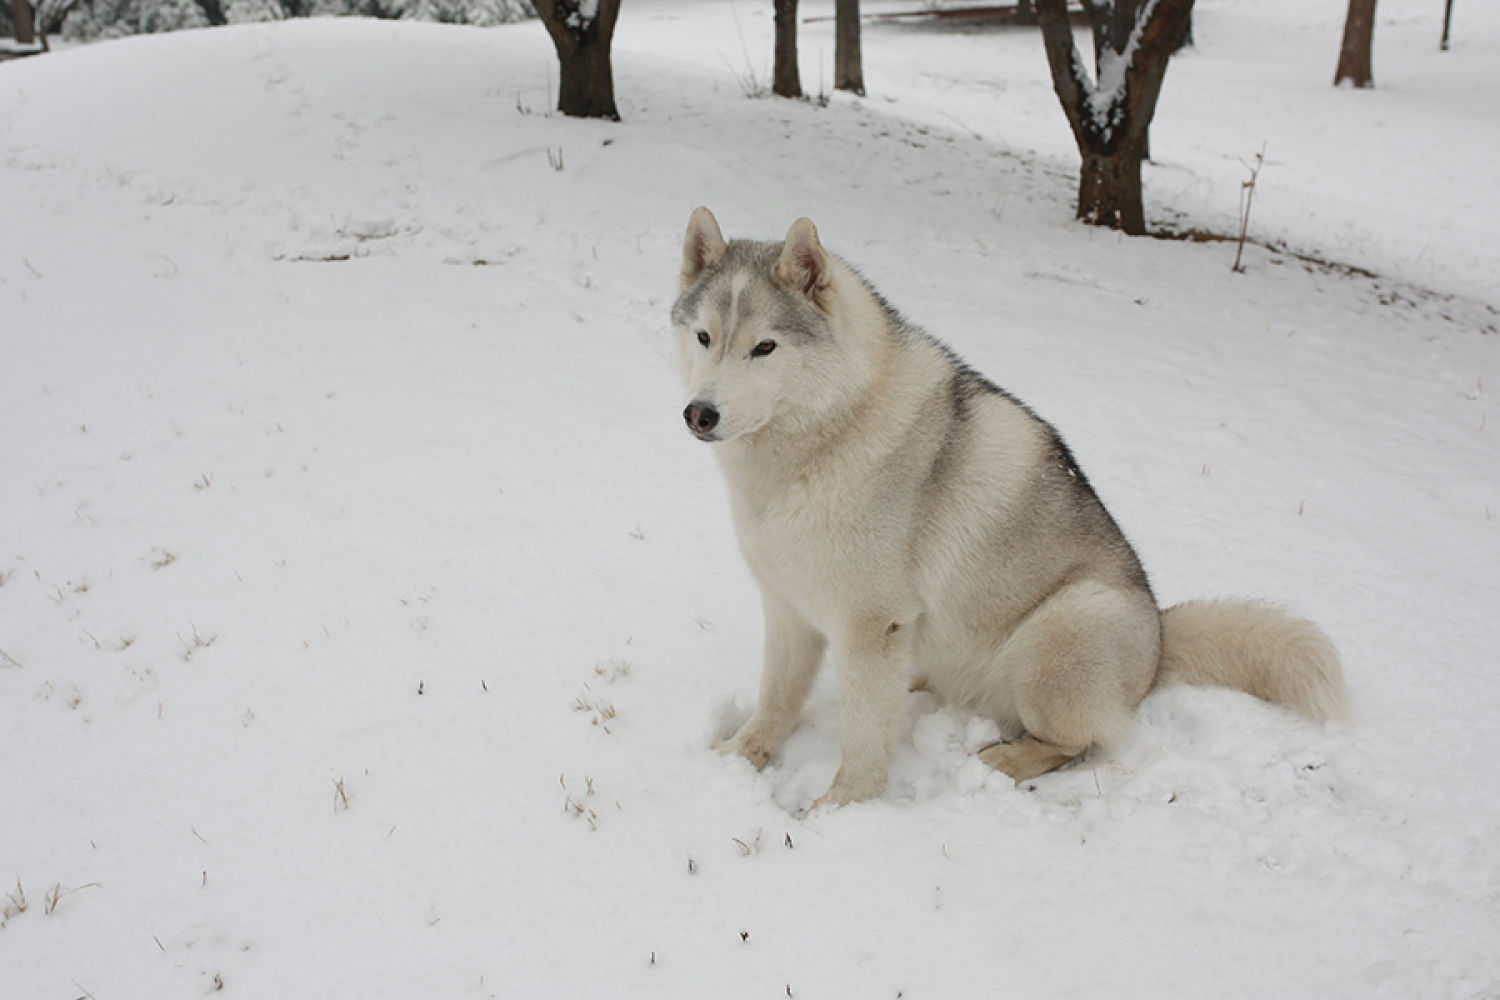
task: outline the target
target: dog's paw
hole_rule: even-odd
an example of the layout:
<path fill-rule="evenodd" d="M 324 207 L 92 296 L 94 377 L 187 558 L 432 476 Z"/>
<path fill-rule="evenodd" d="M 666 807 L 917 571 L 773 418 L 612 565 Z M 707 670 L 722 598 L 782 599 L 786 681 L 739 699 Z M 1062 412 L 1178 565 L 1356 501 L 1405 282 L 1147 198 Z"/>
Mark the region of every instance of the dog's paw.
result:
<path fill-rule="evenodd" d="M 841 769 L 829 790 L 811 805 L 811 810 L 818 810 L 828 807 L 837 807 L 878 797 L 885 791 L 886 779 L 884 775 L 849 776 Z"/>
<path fill-rule="evenodd" d="M 1064 748 L 1043 742 L 1027 734 L 1014 741 L 994 743 L 980 750 L 977 755 L 981 761 L 996 770 L 1008 775 L 1017 782 L 1025 781 L 1063 766 L 1082 754 L 1084 748 Z"/>
<path fill-rule="evenodd" d="M 795 814 L 797 819 L 804 819 L 814 813 L 831 810 L 848 804 L 852 800 L 840 798 L 831 790 L 817 799 L 799 813 Z"/>
<path fill-rule="evenodd" d="M 774 751 L 762 742 L 754 738 L 753 734 L 748 735 L 743 728 L 737 735 L 716 745 L 715 750 L 722 755 L 731 756 L 739 756 L 747 760 L 757 769 L 762 769 Z"/>

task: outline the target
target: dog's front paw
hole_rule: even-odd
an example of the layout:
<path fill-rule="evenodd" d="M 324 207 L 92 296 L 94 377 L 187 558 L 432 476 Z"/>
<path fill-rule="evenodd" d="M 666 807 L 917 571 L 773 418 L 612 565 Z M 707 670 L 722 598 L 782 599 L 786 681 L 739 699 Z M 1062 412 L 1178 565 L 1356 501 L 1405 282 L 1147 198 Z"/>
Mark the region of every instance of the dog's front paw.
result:
<path fill-rule="evenodd" d="M 749 725 L 743 728 L 735 736 L 716 745 L 715 750 L 722 755 L 737 755 L 747 760 L 757 769 L 763 768 L 775 749 L 768 746 L 753 733 L 748 733 Z"/>
<path fill-rule="evenodd" d="M 828 792 L 813 803 L 811 809 L 816 810 L 826 807 L 836 807 L 877 797 L 885 791 L 886 780 L 884 774 L 857 776 L 849 776 L 841 768 Z"/>

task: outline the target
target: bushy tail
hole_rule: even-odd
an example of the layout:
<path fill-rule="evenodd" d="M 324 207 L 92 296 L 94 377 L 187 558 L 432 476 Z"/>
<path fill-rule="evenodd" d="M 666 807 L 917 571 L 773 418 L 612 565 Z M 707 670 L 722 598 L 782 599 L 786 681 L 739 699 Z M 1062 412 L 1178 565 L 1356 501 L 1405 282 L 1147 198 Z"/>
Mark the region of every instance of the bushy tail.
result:
<path fill-rule="evenodd" d="M 1319 721 L 1346 718 L 1346 693 L 1337 651 L 1326 635 L 1316 625 L 1269 604 L 1246 601 L 1196 601 L 1177 605 L 1162 612 L 1162 655 L 1157 684 L 1218 685 L 1232 687 L 1288 707 Z"/>

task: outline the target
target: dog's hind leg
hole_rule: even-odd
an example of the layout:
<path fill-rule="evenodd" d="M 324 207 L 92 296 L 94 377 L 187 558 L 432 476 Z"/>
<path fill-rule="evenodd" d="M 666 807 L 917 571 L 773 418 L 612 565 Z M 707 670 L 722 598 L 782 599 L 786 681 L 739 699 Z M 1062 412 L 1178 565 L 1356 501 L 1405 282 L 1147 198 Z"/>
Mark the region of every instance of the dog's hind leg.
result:
<path fill-rule="evenodd" d="M 1017 740 L 989 746 L 978 754 L 984 762 L 1020 781 L 1058 768 L 1084 752 L 1090 745 L 1115 739 L 1129 725 L 1136 707 L 1152 685 L 1159 657 L 1160 639 L 1159 615 L 1149 595 L 1086 580 L 1063 588 L 1044 601 L 1012 634 L 1001 649 L 995 669 L 1009 681 L 1015 697 L 1014 707 L 1026 732 Z"/>

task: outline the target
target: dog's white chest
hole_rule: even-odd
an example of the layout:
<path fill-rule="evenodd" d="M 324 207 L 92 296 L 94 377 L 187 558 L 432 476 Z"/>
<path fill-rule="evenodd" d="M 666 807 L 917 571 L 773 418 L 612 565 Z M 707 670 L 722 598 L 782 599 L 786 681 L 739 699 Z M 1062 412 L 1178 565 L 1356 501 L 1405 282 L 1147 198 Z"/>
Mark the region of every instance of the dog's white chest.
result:
<path fill-rule="evenodd" d="M 899 583 L 892 577 L 904 565 L 902 540 L 881 515 L 880 505 L 867 490 L 851 489 L 847 479 L 842 489 L 830 490 L 825 483 L 804 480 L 770 491 L 751 490 L 742 496 L 731 486 L 733 512 L 742 552 L 759 582 L 815 621 L 840 619 L 875 592 L 887 593 Z"/>

